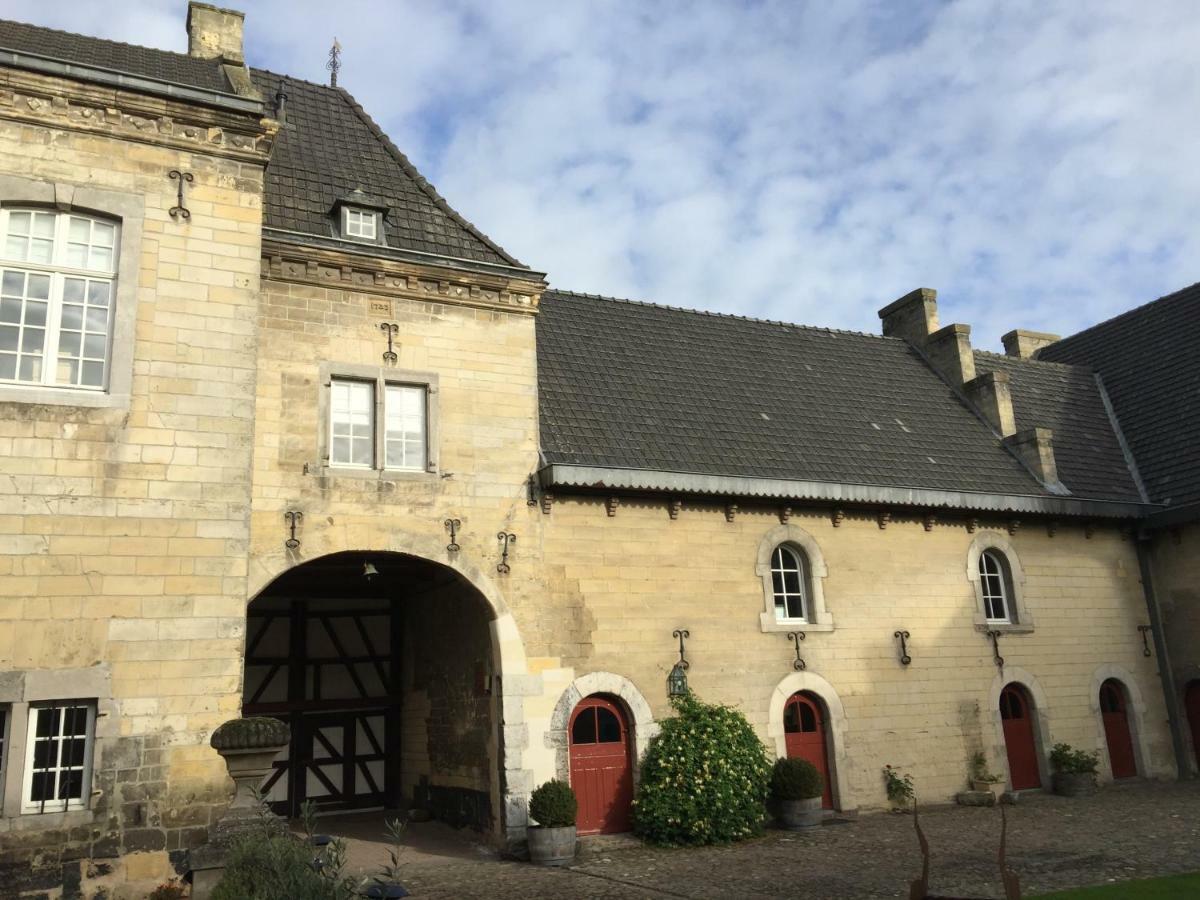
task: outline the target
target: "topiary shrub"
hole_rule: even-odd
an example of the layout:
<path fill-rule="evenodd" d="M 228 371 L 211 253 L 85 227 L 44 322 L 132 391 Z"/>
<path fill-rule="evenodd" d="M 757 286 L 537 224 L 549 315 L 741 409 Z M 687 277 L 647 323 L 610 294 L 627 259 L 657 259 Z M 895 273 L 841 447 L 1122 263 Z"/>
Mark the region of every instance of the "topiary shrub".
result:
<path fill-rule="evenodd" d="M 555 779 L 542 784 L 533 791 L 529 804 L 529 816 L 543 827 L 560 827 L 571 826 L 576 823 L 577 801 L 574 791 L 569 784 Z"/>
<path fill-rule="evenodd" d="M 824 789 L 824 780 L 821 774 L 811 762 L 796 758 L 781 758 L 776 761 L 771 776 L 771 796 L 778 801 L 791 801 L 811 799 L 821 797 Z"/>
<path fill-rule="evenodd" d="M 676 714 L 661 723 L 661 732 L 651 742 L 641 766 L 641 778 L 633 808 L 635 835 L 659 845 L 694 845 L 729 842 L 751 836 L 762 831 L 771 765 L 765 749 L 742 713 L 731 707 L 703 703 L 690 694 L 671 700 Z"/>

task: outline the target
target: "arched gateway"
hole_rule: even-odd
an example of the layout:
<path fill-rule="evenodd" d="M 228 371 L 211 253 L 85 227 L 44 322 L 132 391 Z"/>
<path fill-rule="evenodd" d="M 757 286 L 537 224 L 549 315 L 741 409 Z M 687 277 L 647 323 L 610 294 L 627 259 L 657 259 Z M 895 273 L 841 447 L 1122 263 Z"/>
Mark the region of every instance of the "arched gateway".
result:
<path fill-rule="evenodd" d="M 425 807 L 443 821 L 492 831 L 501 813 L 499 754 L 496 745 L 499 716 L 498 667 L 493 640 L 494 611 L 479 590 L 453 568 L 403 553 L 350 551 L 323 556 L 288 569 L 268 584 L 250 604 L 247 615 L 243 715 L 272 715 L 290 724 L 292 739 L 263 788 L 277 812 L 294 816 L 306 799 L 326 810 Z"/>

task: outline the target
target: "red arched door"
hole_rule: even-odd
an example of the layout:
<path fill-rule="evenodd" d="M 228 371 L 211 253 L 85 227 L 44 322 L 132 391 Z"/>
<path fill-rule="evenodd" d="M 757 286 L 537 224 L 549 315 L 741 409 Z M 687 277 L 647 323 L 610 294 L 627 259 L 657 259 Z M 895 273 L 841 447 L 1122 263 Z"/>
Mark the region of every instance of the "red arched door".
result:
<path fill-rule="evenodd" d="M 573 712 L 570 724 L 570 780 L 578 801 L 577 832 L 582 835 L 601 833 L 619 833 L 629 831 L 631 826 L 630 813 L 633 791 L 632 769 L 628 729 L 624 713 L 618 705 L 604 698 L 594 696 L 583 699 Z"/>
<path fill-rule="evenodd" d="M 1186 690 L 1185 699 L 1186 712 L 1190 727 L 1194 752 L 1196 756 L 1197 763 L 1200 767 L 1200 680 L 1189 682 Z"/>
<path fill-rule="evenodd" d="M 1016 683 L 1005 686 L 1000 696 L 1000 708 L 1012 789 L 1021 790 L 1041 787 L 1033 722 L 1034 711 L 1027 692 Z"/>
<path fill-rule="evenodd" d="M 1135 777 L 1137 773 L 1132 740 L 1128 719 L 1126 697 L 1124 689 L 1120 682 L 1114 679 L 1108 679 L 1101 685 L 1099 698 L 1113 779 Z"/>
<path fill-rule="evenodd" d="M 822 808 L 833 809 L 827 750 L 825 718 L 821 701 L 813 694 L 806 692 L 797 692 L 787 702 L 784 712 L 784 726 L 787 758 L 799 758 L 811 762 L 822 775 L 824 782 L 824 792 L 822 798 Z"/>

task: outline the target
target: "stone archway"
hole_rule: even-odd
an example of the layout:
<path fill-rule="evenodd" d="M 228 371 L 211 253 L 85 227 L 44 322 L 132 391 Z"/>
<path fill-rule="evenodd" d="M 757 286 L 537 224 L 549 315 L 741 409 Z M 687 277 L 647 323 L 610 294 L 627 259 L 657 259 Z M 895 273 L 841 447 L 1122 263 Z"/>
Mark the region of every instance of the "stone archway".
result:
<path fill-rule="evenodd" d="M 1049 705 L 1047 697 L 1038 680 L 1033 674 L 1019 667 L 1006 664 L 1002 672 L 993 678 L 989 692 L 988 707 L 993 724 L 994 743 L 989 758 L 1007 761 L 1007 754 L 1004 727 L 1000 711 L 1000 695 L 1008 684 L 1017 683 L 1028 695 L 1032 701 L 1034 716 L 1034 742 L 1036 751 L 1039 776 L 1044 787 L 1052 784 L 1048 749 L 1052 744 L 1049 723 Z"/>
<path fill-rule="evenodd" d="M 1104 763 L 1100 768 L 1100 772 L 1111 772 L 1108 744 L 1100 701 L 1101 686 L 1110 679 L 1119 682 L 1128 705 L 1126 712 L 1131 733 L 1137 774 L 1145 776 L 1151 772 L 1148 766 L 1150 757 L 1145 738 L 1144 716 L 1146 707 L 1144 699 L 1134 675 L 1124 667 L 1114 664 L 1104 664 L 1097 667 L 1093 674 L 1090 687 L 1089 701 L 1097 727 L 1096 736 L 1096 747 Z"/>
<path fill-rule="evenodd" d="M 782 679 L 772 693 L 769 703 L 767 727 L 767 734 L 773 743 L 776 757 L 783 758 L 788 755 L 784 719 L 785 706 L 791 697 L 801 691 L 817 696 L 824 706 L 827 715 L 828 757 L 833 807 L 844 812 L 853 811 L 857 806 L 850 791 L 847 775 L 850 767 L 846 752 L 847 723 L 843 705 L 836 691 L 828 681 L 814 672 L 792 672 Z"/>
<path fill-rule="evenodd" d="M 568 727 L 572 713 L 581 700 L 589 696 L 600 695 L 615 698 L 620 701 L 628 717 L 633 740 L 634 782 L 637 783 L 640 761 L 650 741 L 661 730 L 654 720 L 650 706 L 641 692 L 631 680 L 617 674 L 606 672 L 593 672 L 578 677 L 562 692 L 552 713 L 545 740 L 547 747 L 555 751 L 555 777 L 568 782 L 570 774 Z"/>
<path fill-rule="evenodd" d="M 523 644 L 515 622 L 495 582 L 462 554 L 449 554 L 442 541 L 417 535 L 372 530 L 371 540 L 349 528 L 330 527 L 305 538 L 302 552 L 275 550 L 253 557 L 250 574 L 254 603 L 291 571 L 337 554 L 356 553 L 361 556 L 405 558 L 439 573 L 459 586 L 462 594 L 475 598 L 480 613 L 478 625 L 490 650 L 488 664 L 473 675 L 478 689 L 488 694 L 492 710 L 487 741 L 490 758 L 487 792 L 490 796 L 490 827 L 496 838 L 511 843 L 524 838 L 528 792 L 532 784 L 532 773 L 524 767 L 527 736 L 524 724 L 525 698 L 536 693 L 542 679 L 528 675 Z"/>

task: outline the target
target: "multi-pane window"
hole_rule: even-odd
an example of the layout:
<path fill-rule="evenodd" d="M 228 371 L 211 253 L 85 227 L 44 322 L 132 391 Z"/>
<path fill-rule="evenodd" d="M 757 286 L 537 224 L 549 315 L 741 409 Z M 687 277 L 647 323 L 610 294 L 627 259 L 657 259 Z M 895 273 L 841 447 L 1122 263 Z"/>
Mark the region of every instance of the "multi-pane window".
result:
<path fill-rule="evenodd" d="M 987 550 L 981 553 L 979 560 L 979 572 L 986 618 L 988 622 L 1011 623 L 1015 621 L 1009 595 L 1009 583 L 1007 563 L 997 551 Z"/>
<path fill-rule="evenodd" d="M 330 465 L 370 468 L 374 466 L 374 408 L 375 404 L 374 385 L 370 382 L 334 379 L 331 384 L 331 422 Z"/>
<path fill-rule="evenodd" d="M 76 701 L 31 707 L 30 712 L 22 807 L 24 812 L 47 812 L 86 808 L 88 799 L 95 708 L 93 704 Z"/>
<path fill-rule="evenodd" d="M 428 462 L 427 425 L 427 386 L 398 384 L 378 381 L 333 378 L 330 383 L 330 431 L 329 466 L 352 468 L 426 471 Z"/>
<path fill-rule="evenodd" d="M 0 230 L 5 238 L 0 253 L 0 382 L 103 390 L 107 383 L 113 315 L 118 229 L 114 223 L 74 214 L 39 210 L 0 209 Z"/>
<path fill-rule="evenodd" d="M 403 469 L 426 470 L 426 390 L 424 386 L 401 385 L 387 384 L 385 392 L 385 467 L 391 469 Z"/>
<path fill-rule="evenodd" d="M 771 571 L 776 619 L 781 620 L 792 620 L 807 621 L 807 582 L 806 561 L 802 552 L 788 545 L 780 545 L 773 551 Z"/>
<path fill-rule="evenodd" d="M 357 239 L 375 241 L 377 233 L 377 215 L 374 211 L 359 210 L 343 206 L 344 224 L 343 234 L 347 237 L 352 237 Z"/>

